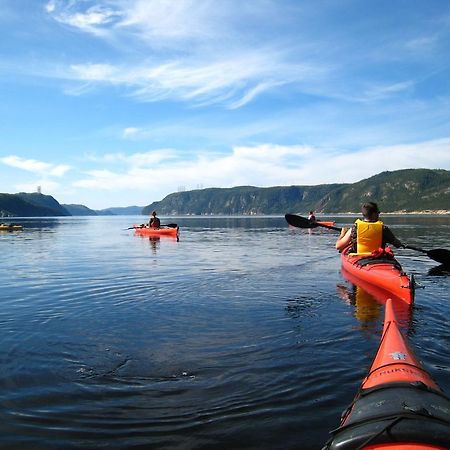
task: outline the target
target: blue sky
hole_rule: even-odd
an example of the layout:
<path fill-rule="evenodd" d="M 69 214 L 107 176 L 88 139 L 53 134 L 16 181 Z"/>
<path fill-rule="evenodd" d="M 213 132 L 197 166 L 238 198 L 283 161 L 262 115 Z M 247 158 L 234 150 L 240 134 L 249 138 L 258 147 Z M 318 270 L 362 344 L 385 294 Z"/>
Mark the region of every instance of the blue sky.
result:
<path fill-rule="evenodd" d="M 450 0 L 307 0 L 95 0 L 0 0 L 0 192 L 34 192 L 39 185 L 45 194 L 53 195 L 60 203 L 75 203 L 98 209 L 114 206 L 146 205 L 176 191 L 210 187 L 300 185 L 357 181 L 385 170 L 422 167 L 450 169 Z"/>

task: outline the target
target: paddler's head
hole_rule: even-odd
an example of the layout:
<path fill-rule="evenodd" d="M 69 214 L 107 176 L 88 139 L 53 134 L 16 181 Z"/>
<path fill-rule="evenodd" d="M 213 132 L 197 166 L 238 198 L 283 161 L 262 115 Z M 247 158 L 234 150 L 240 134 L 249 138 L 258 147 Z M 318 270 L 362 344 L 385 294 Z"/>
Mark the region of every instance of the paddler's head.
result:
<path fill-rule="evenodd" d="M 364 219 L 370 221 L 374 221 L 378 220 L 379 214 L 380 212 L 377 204 L 373 202 L 367 202 L 362 205 L 361 211 Z"/>

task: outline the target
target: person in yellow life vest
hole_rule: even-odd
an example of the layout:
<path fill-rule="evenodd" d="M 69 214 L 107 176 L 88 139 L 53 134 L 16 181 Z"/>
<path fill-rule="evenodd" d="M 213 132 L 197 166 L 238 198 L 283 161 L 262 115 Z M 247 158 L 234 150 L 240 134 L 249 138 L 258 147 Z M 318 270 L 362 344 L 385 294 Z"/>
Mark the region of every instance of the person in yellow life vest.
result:
<path fill-rule="evenodd" d="M 363 216 L 363 220 L 357 219 L 352 227 L 348 229 L 342 228 L 340 235 L 336 242 L 336 249 L 340 252 L 350 247 L 349 251 L 355 253 L 368 255 L 380 248 L 385 248 L 386 244 L 391 244 L 397 248 L 402 247 L 402 243 L 396 238 L 392 232 L 379 218 L 380 212 L 376 203 L 373 202 L 363 203 L 361 210 Z"/>
<path fill-rule="evenodd" d="M 157 215 L 156 211 L 151 212 L 151 216 L 148 225 L 149 228 L 159 229 L 160 227 L 160 219 L 155 215 Z"/>

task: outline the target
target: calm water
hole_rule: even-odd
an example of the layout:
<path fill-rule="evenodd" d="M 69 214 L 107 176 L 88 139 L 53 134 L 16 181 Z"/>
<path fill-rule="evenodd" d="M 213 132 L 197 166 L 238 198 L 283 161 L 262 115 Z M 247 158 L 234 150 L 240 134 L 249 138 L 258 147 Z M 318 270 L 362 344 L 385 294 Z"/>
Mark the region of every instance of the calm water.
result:
<path fill-rule="evenodd" d="M 23 232 L 0 234 L 1 268 L 0 351 L 0 447 L 6 449 L 129 449 L 319 449 L 328 438 L 328 431 L 338 425 L 340 413 L 351 401 L 371 361 L 379 340 L 383 319 L 383 306 L 367 294 L 356 291 L 341 275 L 338 254 L 334 251 L 335 232 L 323 229 L 313 231 L 289 229 L 283 217 L 239 218 L 170 218 L 162 222 L 177 222 L 181 227 L 180 242 L 168 237 L 157 241 L 135 236 L 127 227 L 145 220 L 141 217 L 21 219 L 26 228 Z M 438 264 L 418 252 L 398 250 L 399 259 L 406 271 L 414 273 L 422 288 L 418 290 L 413 311 L 404 326 L 414 350 L 443 389 L 450 394 L 449 355 L 450 276 L 435 269 Z M 390 217 L 384 218 L 401 240 L 429 249 L 449 247 L 450 217 Z M 349 225 L 351 217 L 336 217 L 337 225 Z"/>

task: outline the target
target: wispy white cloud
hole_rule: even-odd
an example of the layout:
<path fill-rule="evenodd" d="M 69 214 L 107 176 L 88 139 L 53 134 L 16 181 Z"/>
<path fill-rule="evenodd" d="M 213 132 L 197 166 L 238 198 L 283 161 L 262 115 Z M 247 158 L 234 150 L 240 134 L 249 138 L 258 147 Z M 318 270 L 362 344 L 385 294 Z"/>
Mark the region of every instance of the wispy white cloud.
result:
<path fill-rule="evenodd" d="M 140 38 L 151 41 L 158 40 L 175 40 L 211 37 L 218 34 L 218 30 L 222 30 L 221 20 L 224 10 L 223 6 L 211 1 L 185 0 L 179 0 L 175 2 L 170 0 L 138 0 L 133 3 L 121 2 L 124 9 L 123 19 L 118 26 L 122 28 L 137 28 L 140 32 Z"/>
<path fill-rule="evenodd" d="M 122 133 L 122 137 L 125 139 L 134 138 L 140 136 L 142 133 L 142 129 L 137 127 L 128 127 L 124 129 Z"/>
<path fill-rule="evenodd" d="M 225 33 L 230 24 L 230 12 L 233 12 L 233 5 L 227 7 L 226 3 L 219 4 L 215 1 L 207 0 L 105 0 L 99 5 L 91 6 L 86 2 L 77 2 L 69 0 L 53 0 L 46 4 L 46 10 L 54 20 L 82 31 L 105 37 L 113 38 L 113 34 L 124 36 L 156 46 L 180 45 L 181 40 L 185 46 L 194 39 L 214 38 Z"/>
<path fill-rule="evenodd" d="M 279 8 L 270 0 L 265 2 L 262 15 L 260 7 L 239 5 L 239 15 L 235 9 L 237 3 L 218 2 L 210 0 L 126 0 L 104 0 L 100 6 L 91 7 L 89 3 L 51 0 L 46 7 L 47 13 L 58 22 L 73 27 L 81 32 L 91 33 L 121 47 L 127 41 L 127 56 L 124 63 L 87 62 L 71 64 L 64 77 L 82 84 L 65 89 L 69 95 L 82 95 L 99 84 L 108 84 L 122 87 L 135 99 L 145 102 L 154 102 L 168 99 L 187 102 L 203 106 L 214 104 L 223 104 L 229 108 L 234 109 L 244 106 L 263 93 L 277 87 L 292 83 L 300 83 L 308 79 L 317 79 L 318 73 L 325 70 L 323 66 L 308 63 L 300 58 L 293 59 L 287 46 L 267 37 L 256 39 L 242 29 L 242 25 L 247 19 L 249 25 L 258 20 L 260 26 L 269 21 L 270 11 L 276 12 Z M 129 47 L 138 49 L 135 60 L 130 59 Z"/>
<path fill-rule="evenodd" d="M 355 182 L 374 175 L 383 171 L 391 171 L 409 168 L 450 169 L 450 138 L 441 139 L 411 144 L 393 145 L 369 147 L 356 152 L 339 152 L 328 155 L 321 153 L 319 157 L 312 158 L 304 168 L 309 172 L 317 175 L 317 179 L 323 182 Z"/>
<path fill-rule="evenodd" d="M 365 101 L 369 101 L 380 100 L 391 97 L 396 94 L 413 89 L 416 83 L 412 80 L 408 80 L 406 81 L 390 84 L 386 84 L 382 85 L 380 84 L 374 85 L 367 89 L 363 96 L 361 100 Z"/>
<path fill-rule="evenodd" d="M 82 160 L 100 164 L 113 164 L 118 163 L 128 168 L 145 167 L 152 167 L 156 164 L 159 164 L 165 162 L 170 162 L 177 158 L 177 154 L 176 150 L 168 148 L 163 149 L 159 149 L 146 152 L 141 152 L 130 154 L 116 152 L 118 153 L 108 153 L 100 155 L 89 153 L 85 154 L 82 158 Z"/>
<path fill-rule="evenodd" d="M 68 25 L 83 31 L 98 35 L 105 35 L 104 26 L 109 25 L 121 17 L 121 12 L 113 9 L 107 6 L 97 5 L 88 7 L 86 10 L 78 11 L 81 3 L 70 1 L 68 2 L 52 0 L 45 5 L 46 12 L 51 15 L 53 19 L 63 24 Z"/>
<path fill-rule="evenodd" d="M 438 36 L 434 35 L 429 35 L 425 36 L 421 36 L 410 40 L 405 43 L 405 48 L 413 52 L 421 52 L 433 50 L 435 46 L 439 41 Z"/>
<path fill-rule="evenodd" d="M 245 53 L 210 61 L 175 61 L 152 66 L 128 67 L 117 67 L 107 64 L 79 64 L 71 66 L 71 71 L 68 75 L 71 79 L 92 85 L 96 83 L 119 85 L 131 90 L 130 95 L 141 101 L 152 102 L 167 99 L 190 101 L 199 104 L 225 103 L 229 108 L 234 109 L 245 105 L 261 93 L 274 87 L 314 78 L 320 74 L 320 70 L 304 64 L 296 63 L 291 64 L 280 61 L 280 55 L 268 48 L 265 52 Z"/>
<path fill-rule="evenodd" d="M 57 165 L 36 160 L 30 159 L 26 159 L 16 156 L 13 155 L 0 158 L 0 162 L 11 167 L 17 168 L 23 170 L 30 172 L 49 176 L 60 177 L 64 176 L 71 167 L 67 165 Z"/>

